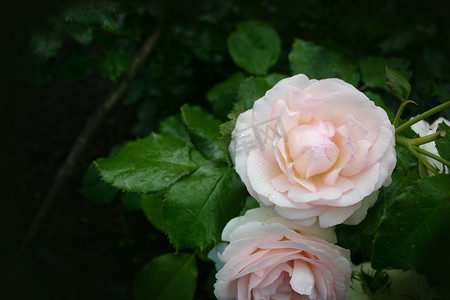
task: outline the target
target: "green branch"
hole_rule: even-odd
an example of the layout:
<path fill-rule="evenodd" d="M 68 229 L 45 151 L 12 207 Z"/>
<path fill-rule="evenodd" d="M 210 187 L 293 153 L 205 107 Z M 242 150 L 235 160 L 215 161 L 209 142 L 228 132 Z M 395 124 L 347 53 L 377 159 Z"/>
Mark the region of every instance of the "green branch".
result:
<path fill-rule="evenodd" d="M 414 104 L 418 105 L 417 103 L 412 100 L 406 100 L 402 102 L 397 112 L 393 123 L 394 127 L 396 127 L 400 119 L 402 113 L 406 105 L 410 103 L 414 103 Z"/>
<path fill-rule="evenodd" d="M 408 121 L 396 128 L 396 132 L 397 134 L 403 131 L 408 128 L 412 125 L 439 112 L 444 110 L 448 108 L 450 108 L 450 101 L 448 101 L 427 111 L 412 119 Z"/>
<path fill-rule="evenodd" d="M 420 149 L 420 148 L 412 144 L 412 139 L 407 138 L 400 136 L 396 136 L 396 144 L 404 147 L 414 156 L 422 163 L 425 167 L 436 175 L 440 174 L 439 173 L 439 170 L 428 162 L 423 155 L 419 153 L 416 149 Z"/>
<path fill-rule="evenodd" d="M 450 167 L 450 161 L 447 160 L 439 156 L 432 153 L 417 146 L 412 146 L 414 150 L 420 153 L 436 160 L 449 167 Z"/>
<path fill-rule="evenodd" d="M 431 142 L 436 140 L 440 138 L 444 138 L 446 135 L 446 131 L 440 131 L 429 135 L 417 138 L 410 139 L 411 141 L 410 140 L 411 145 L 417 146 Z"/>

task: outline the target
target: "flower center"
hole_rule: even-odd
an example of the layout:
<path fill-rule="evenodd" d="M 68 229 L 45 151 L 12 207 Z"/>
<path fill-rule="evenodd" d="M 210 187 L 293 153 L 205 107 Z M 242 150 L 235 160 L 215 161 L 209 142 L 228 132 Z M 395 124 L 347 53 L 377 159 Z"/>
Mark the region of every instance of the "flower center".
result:
<path fill-rule="evenodd" d="M 309 125 L 302 125 L 291 128 L 288 133 L 288 139 L 287 144 L 291 158 L 294 163 L 294 169 L 301 177 L 307 179 L 315 175 L 328 171 L 335 163 L 339 154 L 339 149 L 332 140 L 335 133 L 335 128 L 333 124 L 327 121 L 318 120 Z"/>

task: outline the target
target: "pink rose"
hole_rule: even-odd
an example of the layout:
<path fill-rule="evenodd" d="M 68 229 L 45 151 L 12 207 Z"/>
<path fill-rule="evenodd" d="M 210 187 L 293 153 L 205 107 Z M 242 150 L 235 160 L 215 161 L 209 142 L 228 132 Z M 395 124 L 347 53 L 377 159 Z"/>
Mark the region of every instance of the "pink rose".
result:
<path fill-rule="evenodd" d="M 305 75 L 301 74 L 280 81 L 261 98 L 255 102 L 253 108 L 243 113 L 238 117 L 229 149 L 237 171 L 252 196 L 265 206 L 274 206 L 275 210 L 281 215 L 303 225 L 313 224 L 319 217 L 320 227 L 327 227 L 342 223 L 357 224 L 364 218 L 368 207 L 376 201 L 376 197 L 365 198 L 384 185 L 390 184 L 392 172 L 396 163 L 395 146 L 395 131 L 385 111 L 378 107 L 359 90 L 339 79 L 309 80 Z M 350 217 L 359 209 L 356 217 Z"/>
<path fill-rule="evenodd" d="M 414 131 L 421 137 L 436 133 L 438 127 L 440 123 L 445 122 L 450 127 L 450 122 L 444 118 L 440 117 L 434 121 L 431 125 L 427 121 L 422 120 L 416 123 L 411 126 L 412 130 Z M 428 156 L 425 156 L 425 160 L 438 169 L 440 173 L 449 174 L 449 169 L 441 163 Z M 418 146 L 421 148 L 438 156 L 440 156 L 437 149 L 434 141 L 429 143 Z M 430 176 L 432 176 L 435 174 L 431 171 L 427 171 Z"/>
<path fill-rule="evenodd" d="M 261 299 L 344 299 L 349 285 L 352 271 L 349 259 L 349 251 L 330 243 L 336 241 L 336 236 L 331 228 L 322 229 L 316 224 L 310 227 L 303 227 L 277 215 L 273 208 L 264 207 L 248 210 L 244 216 L 232 219 L 226 226 L 221 239 L 231 242 L 218 257 L 224 265 L 216 275 L 215 294 L 218 299 Z"/>

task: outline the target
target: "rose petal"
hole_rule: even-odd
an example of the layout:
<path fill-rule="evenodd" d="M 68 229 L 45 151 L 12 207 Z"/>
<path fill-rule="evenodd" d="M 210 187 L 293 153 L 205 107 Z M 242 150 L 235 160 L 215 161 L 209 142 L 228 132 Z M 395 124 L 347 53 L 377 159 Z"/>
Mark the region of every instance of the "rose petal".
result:
<path fill-rule="evenodd" d="M 359 202 L 355 204 L 350 206 L 344 207 L 334 207 L 330 206 L 326 211 L 319 216 L 320 226 L 324 228 L 332 226 L 343 223 L 348 218 L 361 206 L 361 202 Z"/>
<path fill-rule="evenodd" d="M 233 160 L 235 167 L 235 169 L 246 186 L 248 191 L 251 195 L 255 195 L 256 193 L 251 186 L 249 178 L 247 174 L 247 155 L 246 150 L 250 149 L 242 149 L 242 147 L 236 149 L 237 145 L 241 146 L 243 142 L 244 144 L 248 142 L 250 146 L 254 141 L 254 137 L 253 132 L 251 129 L 251 115 L 253 111 L 249 110 L 241 114 L 240 114 L 236 121 L 236 126 L 232 133 L 233 140 L 229 147 L 230 154 Z M 240 140 L 245 138 L 245 141 Z"/>
<path fill-rule="evenodd" d="M 305 263 L 299 260 L 294 260 L 294 266 L 292 276 L 290 282 L 293 290 L 298 293 L 304 295 L 309 295 L 313 296 L 313 289 L 315 282 L 314 275 L 309 266 Z"/>
<path fill-rule="evenodd" d="M 252 151 L 247 159 L 247 173 L 249 177 L 251 186 L 253 187 L 255 194 L 251 194 L 254 198 L 267 205 L 266 203 L 273 203 L 277 205 L 289 205 L 289 201 L 286 196 L 274 189 L 274 188 L 270 183 L 272 178 L 274 178 L 281 174 L 282 172 L 276 164 L 271 164 L 265 163 L 261 153 L 259 150 Z"/>
<path fill-rule="evenodd" d="M 361 205 L 360 208 L 355 211 L 350 217 L 346 219 L 343 223 L 347 225 L 356 225 L 360 223 L 366 216 L 367 214 L 367 210 L 374 205 L 378 198 L 379 191 L 376 191 L 366 197 L 361 201 Z"/>

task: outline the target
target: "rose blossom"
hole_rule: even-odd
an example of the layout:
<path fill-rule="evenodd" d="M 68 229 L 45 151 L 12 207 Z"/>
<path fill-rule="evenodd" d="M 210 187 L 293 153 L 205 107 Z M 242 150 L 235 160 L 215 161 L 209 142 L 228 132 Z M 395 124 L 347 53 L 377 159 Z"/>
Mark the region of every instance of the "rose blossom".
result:
<path fill-rule="evenodd" d="M 430 125 L 427 121 L 422 120 L 412 125 L 411 128 L 414 131 L 421 137 L 436 133 L 438 127 L 440 123 L 445 122 L 450 127 L 450 122 L 441 116 Z M 428 156 L 424 156 L 426 161 L 437 168 L 439 171 L 439 173 L 443 173 L 447 174 L 449 173 L 449 169 L 441 163 Z M 440 156 L 438 152 L 434 141 L 418 146 L 421 148 L 438 156 Z M 428 171 L 428 172 L 431 177 L 435 173 Z"/>
<path fill-rule="evenodd" d="M 279 216 L 272 208 L 265 207 L 248 210 L 244 216 L 232 219 L 226 226 L 222 234 L 222 239 L 231 242 L 218 257 L 223 266 L 216 275 L 215 294 L 218 299 L 246 299 L 250 300 L 289 299 L 344 299 L 349 285 L 352 271 L 349 259 L 349 251 L 330 243 L 337 241 L 334 231 L 330 228 L 323 229 L 316 224 L 310 227 L 305 227 Z"/>
<path fill-rule="evenodd" d="M 390 177 L 396 163 L 394 146 L 395 142 L 395 131 L 385 111 L 377 106 L 362 93 L 352 86 L 339 79 L 309 80 L 303 73 L 295 76 L 281 80 L 261 98 L 255 102 L 253 108 L 241 114 L 237 119 L 229 150 L 237 171 L 252 196 L 265 206 L 274 206 L 275 210 L 281 215 L 303 225 L 312 225 L 318 216 L 321 227 L 327 227 L 342 223 L 357 224 L 364 218 L 367 210 L 377 199 L 373 196 L 361 201 L 384 185 L 390 184 Z M 357 217 L 348 218 L 358 210 Z"/>

